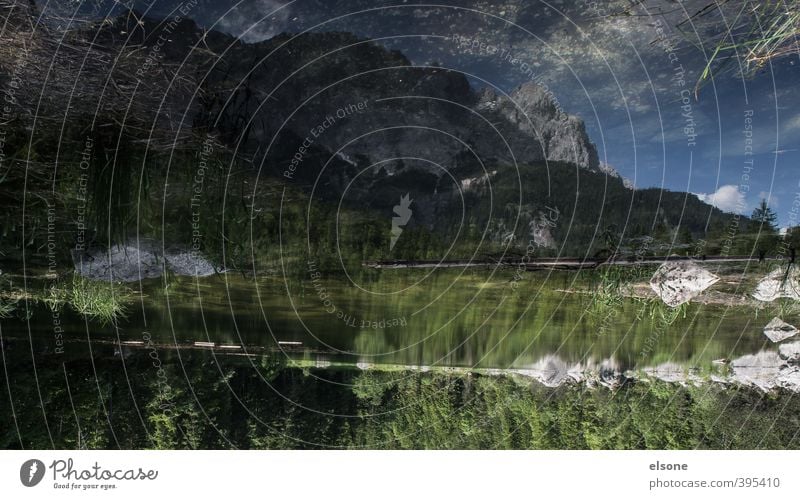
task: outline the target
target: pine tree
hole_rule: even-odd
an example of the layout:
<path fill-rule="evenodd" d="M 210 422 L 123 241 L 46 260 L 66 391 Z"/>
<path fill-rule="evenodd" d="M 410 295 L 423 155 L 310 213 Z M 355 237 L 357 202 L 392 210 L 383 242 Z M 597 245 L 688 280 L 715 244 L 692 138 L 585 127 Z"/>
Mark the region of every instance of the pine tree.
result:
<path fill-rule="evenodd" d="M 777 222 L 777 216 L 769 206 L 766 200 L 762 198 L 757 208 L 752 213 L 751 217 L 754 222 L 760 225 L 762 231 L 774 232 L 776 230 Z"/>

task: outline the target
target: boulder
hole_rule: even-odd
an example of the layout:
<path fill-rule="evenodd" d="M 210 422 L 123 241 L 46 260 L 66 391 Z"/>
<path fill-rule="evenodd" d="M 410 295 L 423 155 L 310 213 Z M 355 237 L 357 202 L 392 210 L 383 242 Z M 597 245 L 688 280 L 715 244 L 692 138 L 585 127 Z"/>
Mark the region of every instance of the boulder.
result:
<path fill-rule="evenodd" d="M 681 385 L 685 385 L 690 382 L 694 383 L 699 381 L 698 377 L 690 372 L 686 367 L 675 363 L 667 362 L 656 366 L 643 369 L 647 376 L 669 383 L 676 383 Z"/>
<path fill-rule="evenodd" d="M 615 388 L 623 384 L 624 380 L 624 376 L 620 369 L 619 364 L 610 359 L 607 359 L 602 362 L 598 368 L 597 372 L 599 383 L 600 384 L 609 388 Z"/>
<path fill-rule="evenodd" d="M 515 373 L 532 378 L 549 387 L 557 387 L 566 383 L 579 382 L 584 382 L 585 370 L 580 364 L 570 365 L 559 357 L 554 355 L 547 355 L 529 367 L 514 370 Z"/>
<path fill-rule="evenodd" d="M 796 367 L 789 367 L 781 370 L 776 381 L 777 386 L 793 392 L 800 392 L 800 368 Z"/>
<path fill-rule="evenodd" d="M 776 352 L 772 351 L 762 351 L 756 354 L 748 355 L 733 360 L 731 364 L 732 373 L 730 376 L 731 380 L 743 385 L 755 387 L 766 392 L 776 387 L 778 382 L 778 377 L 781 371 L 786 365 Z"/>
<path fill-rule="evenodd" d="M 791 343 L 783 344 L 779 346 L 779 355 L 781 358 L 789 363 L 800 363 L 800 342 L 795 342 Z"/>
<path fill-rule="evenodd" d="M 797 328 L 785 322 L 777 317 L 774 317 L 764 328 L 764 333 L 772 342 L 776 343 L 794 336 L 800 331 Z"/>
<path fill-rule="evenodd" d="M 793 264 L 787 269 L 777 269 L 760 280 L 751 296 L 760 301 L 770 302 L 780 298 L 788 298 L 796 300 L 800 299 L 800 272 Z"/>
<path fill-rule="evenodd" d="M 98 249 L 89 253 L 81 252 L 73 255 L 75 269 L 79 275 L 89 279 L 122 282 L 133 282 L 143 279 L 159 277 L 163 272 L 163 261 L 150 251 L 132 246 L 115 245 L 107 250 Z"/>
<path fill-rule="evenodd" d="M 187 276 L 203 277 L 215 274 L 216 270 L 212 263 L 197 252 L 181 251 L 173 251 L 166 252 L 164 256 L 168 267 L 171 271 L 178 275 Z"/>
<path fill-rule="evenodd" d="M 157 245 L 145 242 L 138 246 L 124 245 L 116 245 L 106 250 L 98 249 L 88 252 L 73 253 L 73 259 L 76 272 L 80 275 L 89 279 L 122 282 L 133 282 L 143 279 L 156 278 L 162 276 L 165 266 L 177 275 L 186 276 L 204 277 L 216 273 L 216 269 L 211 262 L 197 252 L 178 249 L 170 249 L 162 254 Z"/>
<path fill-rule="evenodd" d="M 667 306 L 676 307 L 691 300 L 719 280 L 718 276 L 689 261 L 670 261 L 661 265 L 650 280 L 650 285 L 652 289 Z"/>

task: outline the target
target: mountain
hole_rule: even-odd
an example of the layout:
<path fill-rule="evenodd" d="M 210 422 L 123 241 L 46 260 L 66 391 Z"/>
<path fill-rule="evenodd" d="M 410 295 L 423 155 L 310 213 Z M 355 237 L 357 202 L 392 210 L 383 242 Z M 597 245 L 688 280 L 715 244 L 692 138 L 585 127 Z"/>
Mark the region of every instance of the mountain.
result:
<path fill-rule="evenodd" d="M 272 162 L 280 154 L 268 145 L 293 138 L 304 140 L 315 127 L 334 121 L 319 137 L 312 137 L 315 146 L 340 153 L 347 158 L 360 158 L 358 165 L 417 155 L 431 161 L 426 169 L 439 174 L 467 156 L 509 164 L 546 160 L 570 162 L 591 170 L 598 167 L 597 153 L 580 119 L 559 109 L 552 95 L 535 83 L 526 83 L 505 96 L 499 89 L 473 89 L 464 74 L 438 67 L 417 67 L 399 51 L 387 49 L 376 42 L 343 32 L 284 34 L 256 43 L 246 43 L 217 31 L 204 32 L 190 19 L 156 21 L 133 12 L 83 32 L 86 39 L 112 53 L 134 48 L 145 57 L 147 69 L 175 67 L 178 75 L 197 82 L 196 97 L 187 112 L 194 126 L 206 126 L 229 146 L 256 156 L 259 161 Z M 355 116 L 326 120 L 360 102 L 365 108 Z M 168 100 L 182 98 L 175 89 L 168 89 Z M 140 78 L 143 84 L 151 84 L 151 78 Z M 383 166 L 390 170 L 397 165 L 391 162 Z M 212 58 L 198 63 L 204 53 Z"/>
<path fill-rule="evenodd" d="M 546 88 L 530 82 L 510 91 L 474 87 L 463 73 L 436 66 L 416 67 L 403 53 L 345 32 L 284 33 L 258 43 L 245 43 L 221 32 L 205 32 L 188 18 L 150 19 L 131 11 L 114 19 L 64 33 L 43 28 L 34 32 L 20 13 L 4 33 L 7 51 L 0 51 L 0 84 L 15 76 L 28 84 L 17 92 L 11 124 L 18 133 L 6 140 L 6 156 L 35 144 L 23 168 L 12 169 L 0 189 L 9 188 L 9 211 L 20 205 L 18 185 L 27 185 L 26 239 L 15 239 L 17 245 L 41 246 L 48 224 L 48 203 L 57 203 L 56 221 L 65 239 L 87 225 L 101 244 L 115 243 L 135 230 L 161 230 L 149 236 L 176 239 L 191 237 L 193 192 L 201 170 L 206 248 L 235 240 L 239 253 L 246 256 L 247 234 L 256 232 L 265 248 L 273 245 L 281 230 L 292 230 L 299 241 L 306 235 L 327 254 L 338 251 L 338 231 L 347 231 L 359 257 L 458 257 L 509 249 L 522 252 L 533 235 L 545 252 L 576 255 L 593 253 L 610 240 L 656 235 L 664 241 L 705 238 L 712 229 L 719 232 L 734 219 L 691 195 L 654 189 L 632 190 L 616 172 L 601 164 L 581 120 L 560 107 Z M 409 215 L 395 246 L 390 244 L 391 222 L 404 198 Z M 283 188 L 307 205 L 295 207 L 293 224 L 275 222 L 290 213 L 277 196 Z M 38 68 L 48 67 L 55 52 L 51 78 Z M 85 208 L 86 218 L 79 224 L 73 214 Z M 297 225 L 304 218 L 306 233 Z"/>
<path fill-rule="evenodd" d="M 518 130 L 522 135 L 514 133 L 507 134 L 515 141 L 515 149 L 524 149 L 526 145 L 535 144 L 538 150 L 524 157 L 529 160 L 546 159 L 550 161 L 568 162 L 592 170 L 598 169 L 599 165 L 597 150 L 587 135 L 583 121 L 578 117 L 567 114 L 559 108 L 552 94 L 542 86 L 533 82 L 528 82 L 515 89 L 508 95 L 499 95 L 496 91 L 487 88 L 482 91 L 476 110 L 496 117 L 495 121 L 500 121 L 504 129 Z"/>
<path fill-rule="evenodd" d="M 422 158 L 414 166 L 438 175 L 465 160 L 527 163 L 544 160 L 571 162 L 585 168 L 596 169 L 598 165 L 596 149 L 589 139 L 581 120 L 557 109 L 552 97 L 534 83 L 523 85 L 507 96 L 499 96 L 492 90 L 473 90 L 464 74 L 437 67 L 416 67 L 401 54 L 346 33 L 308 33 L 297 36 L 283 35 L 252 45 L 236 45 L 231 55 L 226 55 L 210 79 L 225 91 L 214 94 L 213 101 L 204 110 L 231 141 L 250 151 L 273 141 L 309 138 L 318 146 L 352 159 L 360 167 L 379 163 L 390 172 L 398 166 L 397 158 Z M 260 160 L 268 162 L 282 158 L 270 148 Z M 345 111 L 360 103 L 364 108 L 354 115 Z M 323 134 L 315 135 L 310 131 L 328 123 Z M 238 82 L 231 91 L 226 82 Z"/>

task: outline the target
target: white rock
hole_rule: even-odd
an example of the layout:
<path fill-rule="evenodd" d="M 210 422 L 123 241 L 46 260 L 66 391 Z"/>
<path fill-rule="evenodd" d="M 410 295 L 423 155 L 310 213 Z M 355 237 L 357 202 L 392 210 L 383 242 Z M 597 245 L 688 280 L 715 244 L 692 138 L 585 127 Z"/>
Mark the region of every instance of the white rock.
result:
<path fill-rule="evenodd" d="M 790 363 L 795 363 L 800 362 L 800 342 L 794 342 L 792 343 L 783 344 L 779 346 L 779 353 L 780 357 Z"/>
<path fill-rule="evenodd" d="M 152 252 L 132 246 L 116 245 L 107 250 L 98 250 L 88 254 L 75 254 L 75 270 L 82 276 L 89 279 L 122 282 L 132 282 L 142 279 L 159 277 L 163 271 L 163 262 Z"/>
<path fill-rule="evenodd" d="M 544 385 L 550 387 L 557 387 L 569 382 L 581 382 L 584 378 L 585 369 L 578 364 L 570 365 L 565 361 L 554 355 L 547 355 L 529 367 L 513 370 L 518 374 L 535 379 Z"/>
<path fill-rule="evenodd" d="M 691 262 L 685 261 L 663 263 L 650 280 L 650 286 L 667 306 L 676 307 L 691 300 L 719 280 L 719 277 Z"/>
<path fill-rule="evenodd" d="M 597 375 L 599 384 L 611 388 L 619 387 L 623 382 L 624 376 L 618 363 L 612 359 L 606 359 L 597 367 Z"/>
<path fill-rule="evenodd" d="M 732 361 L 731 365 L 732 370 L 731 379 L 736 382 L 748 386 L 752 386 L 760 389 L 766 392 L 777 386 L 778 378 L 781 368 L 787 366 L 775 351 L 763 351 L 756 354 L 750 355 L 746 355 Z"/>
<path fill-rule="evenodd" d="M 177 275 L 203 277 L 212 275 L 217 273 L 212 263 L 196 252 L 178 251 L 168 251 L 165 255 L 165 259 L 169 268 Z"/>
<path fill-rule="evenodd" d="M 94 280 L 109 280 L 117 282 L 133 282 L 141 279 L 156 278 L 162 275 L 165 265 L 177 275 L 204 277 L 216 273 L 213 264 L 197 252 L 193 252 L 181 250 L 169 250 L 162 256 L 159 247 L 151 242 L 143 242 L 140 246 L 122 245 L 116 245 L 107 250 L 98 249 L 88 253 L 75 253 L 73 257 L 76 271 L 82 276 Z"/>
<path fill-rule="evenodd" d="M 551 227 L 555 226 L 555 223 L 549 219 L 547 215 L 540 211 L 538 219 L 530 222 L 531 233 L 533 236 L 534 244 L 539 247 L 550 248 L 556 248 L 556 242 L 551 232 Z"/>
<path fill-rule="evenodd" d="M 686 367 L 678 364 L 668 362 L 653 367 L 645 368 L 644 373 L 652 378 L 658 379 L 665 382 L 683 385 L 689 382 L 696 382 L 700 379 L 695 375 L 690 373 Z"/>
<path fill-rule="evenodd" d="M 800 368 L 796 367 L 781 369 L 776 381 L 778 386 L 794 392 L 800 392 Z"/>
<path fill-rule="evenodd" d="M 713 374 L 709 376 L 709 380 L 713 383 L 724 385 L 726 385 L 730 382 L 727 378 Z"/>
<path fill-rule="evenodd" d="M 792 265 L 789 270 L 777 269 L 760 280 L 751 296 L 760 301 L 771 302 L 778 298 L 790 298 L 796 300 L 800 299 L 800 275 L 797 267 Z"/>
<path fill-rule="evenodd" d="M 764 328 L 764 333 L 772 342 L 776 343 L 796 335 L 800 331 L 795 327 L 785 322 L 777 317 L 774 317 Z"/>

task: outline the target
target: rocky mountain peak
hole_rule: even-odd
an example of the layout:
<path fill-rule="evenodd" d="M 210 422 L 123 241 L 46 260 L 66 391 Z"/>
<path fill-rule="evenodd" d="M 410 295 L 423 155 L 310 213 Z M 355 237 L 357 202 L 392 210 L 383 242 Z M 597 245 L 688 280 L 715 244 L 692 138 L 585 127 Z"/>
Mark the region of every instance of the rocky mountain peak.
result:
<path fill-rule="evenodd" d="M 623 184 L 627 189 L 634 190 L 635 188 L 634 182 L 620 174 L 618 170 L 611 165 L 604 162 L 600 162 L 598 168 L 599 171 L 607 175 L 612 178 L 619 179 L 621 180 Z"/>
<path fill-rule="evenodd" d="M 539 142 L 543 159 L 573 163 L 581 167 L 594 170 L 598 169 L 599 161 L 596 148 L 587 135 L 583 121 L 578 117 L 565 113 L 552 93 L 546 87 L 535 82 L 526 82 L 506 96 L 489 89 L 480 92 L 477 107 L 479 111 L 492 112 L 497 113 L 530 140 Z"/>

